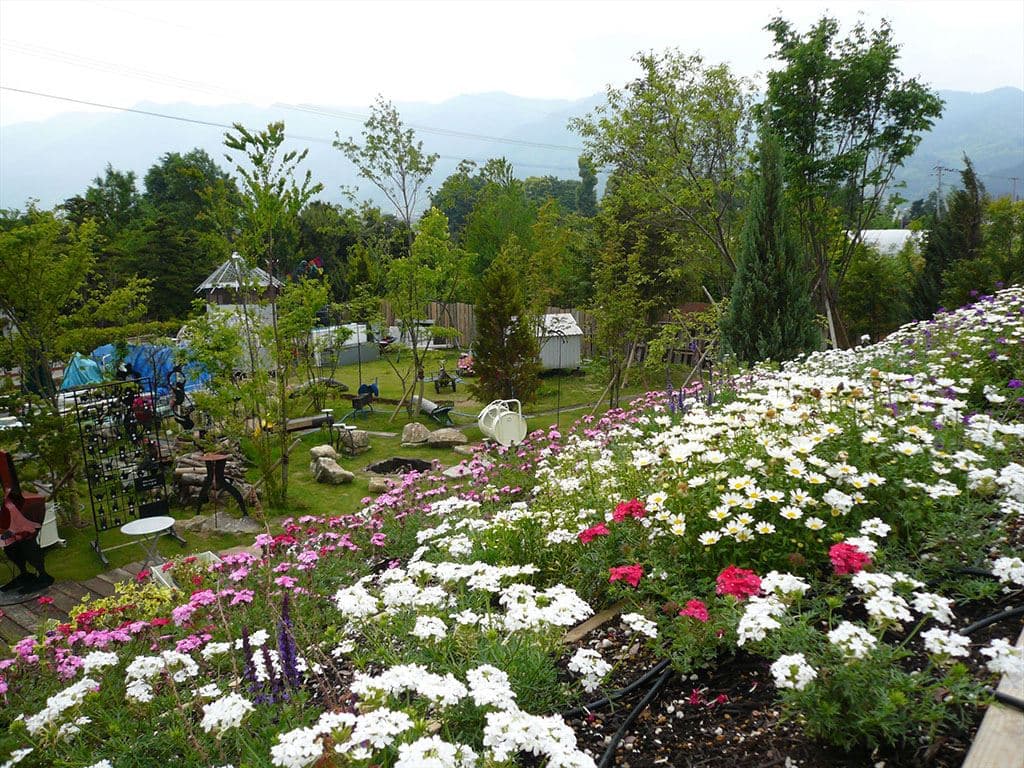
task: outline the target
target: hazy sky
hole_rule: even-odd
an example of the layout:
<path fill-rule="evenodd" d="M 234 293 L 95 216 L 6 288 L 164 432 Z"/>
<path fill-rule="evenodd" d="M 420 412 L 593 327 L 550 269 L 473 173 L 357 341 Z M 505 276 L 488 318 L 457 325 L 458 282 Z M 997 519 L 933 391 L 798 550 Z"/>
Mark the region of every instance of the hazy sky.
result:
<path fill-rule="evenodd" d="M 364 107 L 379 93 L 394 101 L 440 101 L 459 94 L 497 91 L 542 98 L 579 98 L 625 82 L 637 74 L 630 57 L 637 51 L 673 46 L 731 64 L 740 74 L 755 75 L 770 67 L 771 40 L 762 27 L 778 12 L 803 29 L 827 11 L 848 26 L 861 16 L 870 25 L 889 18 L 902 49 L 902 71 L 919 76 L 936 88 L 982 91 L 1002 86 L 1024 87 L 1024 2 L 1020 0 L 845 2 L 661 2 L 539 1 L 387 2 L 152 0 L 0 0 L 0 85 L 121 106 L 142 102 L 255 103 L 282 102 Z M 20 122 L 88 108 L 0 89 L 0 124 Z"/>

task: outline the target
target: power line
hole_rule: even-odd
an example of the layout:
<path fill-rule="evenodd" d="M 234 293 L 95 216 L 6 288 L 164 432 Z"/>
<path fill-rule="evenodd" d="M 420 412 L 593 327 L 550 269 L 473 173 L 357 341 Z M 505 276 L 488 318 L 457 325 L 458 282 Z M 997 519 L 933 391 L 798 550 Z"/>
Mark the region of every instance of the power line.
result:
<path fill-rule="evenodd" d="M 0 85 L 0 90 L 8 91 L 82 105 L 171 120 L 204 126 L 230 130 L 234 129 L 233 125 L 142 109 L 113 105 L 32 90 Z M 287 133 L 286 138 L 297 141 L 334 146 L 334 139 L 328 138 Z M 522 162 L 513 164 L 518 167 L 542 169 L 576 173 L 579 169 L 562 166 Z M 465 159 L 480 163 L 486 160 L 443 155 L 437 155 L 441 159 L 458 162 Z"/>
<path fill-rule="evenodd" d="M 0 45 L 26 55 L 109 73 L 128 78 L 173 86 L 181 89 L 207 93 L 214 93 L 235 97 L 240 96 L 238 92 L 208 83 L 180 78 L 156 72 L 126 66 L 121 64 L 83 56 L 65 51 L 3 38 Z M 422 133 L 555 151 L 568 151 L 577 154 L 585 151 L 583 147 L 510 138 L 445 128 L 408 123 L 408 127 Z M 314 105 L 277 102 L 274 106 L 317 115 L 361 122 L 365 122 L 369 114 L 318 107 Z"/>

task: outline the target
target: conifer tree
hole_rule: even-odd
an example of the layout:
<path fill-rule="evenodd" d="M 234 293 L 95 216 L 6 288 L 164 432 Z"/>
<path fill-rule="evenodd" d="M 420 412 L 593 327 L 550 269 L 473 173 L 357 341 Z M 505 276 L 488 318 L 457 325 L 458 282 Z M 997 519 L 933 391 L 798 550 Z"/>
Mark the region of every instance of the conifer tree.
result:
<path fill-rule="evenodd" d="M 475 308 L 477 335 L 473 350 L 476 379 L 469 387 L 474 397 L 482 402 L 500 399 L 532 400 L 539 384 L 539 347 L 531 318 L 527 316 L 526 302 L 522 292 L 523 278 L 513 265 L 522 262 L 519 245 L 513 238 L 482 276 Z"/>
<path fill-rule="evenodd" d="M 752 362 L 767 359 L 780 361 L 817 348 L 821 340 L 810 296 L 810 262 L 801 253 L 787 220 L 784 196 L 782 150 L 776 137 L 766 134 L 760 141 L 758 172 L 746 217 L 732 290 L 729 312 L 723 319 L 723 335 L 727 346 L 741 361 Z"/>

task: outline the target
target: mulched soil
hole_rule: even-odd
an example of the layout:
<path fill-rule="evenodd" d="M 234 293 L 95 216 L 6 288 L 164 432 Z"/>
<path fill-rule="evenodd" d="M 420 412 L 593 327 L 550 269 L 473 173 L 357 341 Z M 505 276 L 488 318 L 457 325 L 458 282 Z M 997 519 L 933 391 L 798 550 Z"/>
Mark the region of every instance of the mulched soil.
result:
<path fill-rule="evenodd" d="M 610 764 L 624 768 L 667 766 L 674 768 L 769 768 L 773 766 L 867 768 L 955 768 L 962 764 L 984 713 L 977 709 L 964 731 L 946 733 L 938 743 L 909 746 L 900 750 L 848 754 L 810 740 L 796 721 L 782 719 L 767 659 L 742 652 L 718 666 L 682 679 L 676 674 L 629 728 Z M 621 688 L 654 666 L 658 660 L 614 621 L 581 640 L 581 645 L 597 649 L 610 661 L 622 656 L 605 690 Z M 579 745 L 599 761 L 612 736 L 652 685 L 646 684 L 613 705 L 567 719 L 576 731 Z M 961 627 L 1004 608 L 1005 601 L 996 600 L 957 606 L 957 626 Z M 985 644 L 994 637 L 1017 638 L 1023 625 L 1020 618 L 990 626 L 972 635 L 972 643 Z M 988 676 L 975 652 L 967 663 L 980 678 Z M 907 659 L 908 664 L 919 666 L 924 660 L 923 654 Z M 564 655 L 563 665 L 574 652 L 575 646 Z M 595 693 L 584 700 L 589 701 L 600 697 Z"/>

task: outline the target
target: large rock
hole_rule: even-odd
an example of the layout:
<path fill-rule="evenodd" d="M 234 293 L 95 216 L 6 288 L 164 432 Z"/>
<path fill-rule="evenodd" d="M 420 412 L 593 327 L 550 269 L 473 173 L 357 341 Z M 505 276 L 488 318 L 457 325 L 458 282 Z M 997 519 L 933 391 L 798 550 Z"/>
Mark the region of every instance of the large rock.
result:
<path fill-rule="evenodd" d="M 431 432 L 427 440 L 427 444 L 431 447 L 453 447 L 459 445 L 464 445 L 468 443 L 467 437 L 460 431 L 454 428 L 443 428 Z"/>
<path fill-rule="evenodd" d="M 431 435 L 430 429 L 417 422 L 412 422 L 405 425 L 402 432 L 402 446 L 421 445 L 426 443 Z"/>
<path fill-rule="evenodd" d="M 350 450 L 356 454 L 362 453 L 370 450 L 369 433 L 365 430 L 352 430 L 349 435 L 350 439 Z"/>
<path fill-rule="evenodd" d="M 325 457 L 316 459 L 311 463 L 310 468 L 312 474 L 316 482 L 336 485 L 341 484 L 352 483 L 355 477 L 354 474 L 343 468 L 332 458 Z"/>
<path fill-rule="evenodd" d="M 465 445 L 457 445 L 453 447 L 453 451 L 458 454 L 471 457 L 477 453 L 480 447 L 479 444 L 467 444 Z"/>
<path fill-rule="evenodd" d="M 175 529 L 181 532 L 201 531 L 209 519 L 207 515 L 197 515 L 175 522 Z"/>
<path fill-rule="evenodd" d="M 311 447 L 310 452 L 314 464 L 317 459 L 324 458 L 329 458 L 333 460 L 337 459 L 338 455 L 335 449 L 330 444 L 327 444 Z"/>
<path fill-rule="evenodd" d="M 371 476 L 368 480 L 368 491 L 372 494 L 380 494 L 388 491 L 392 481 L 392 479 L 386 476 Z"/>

